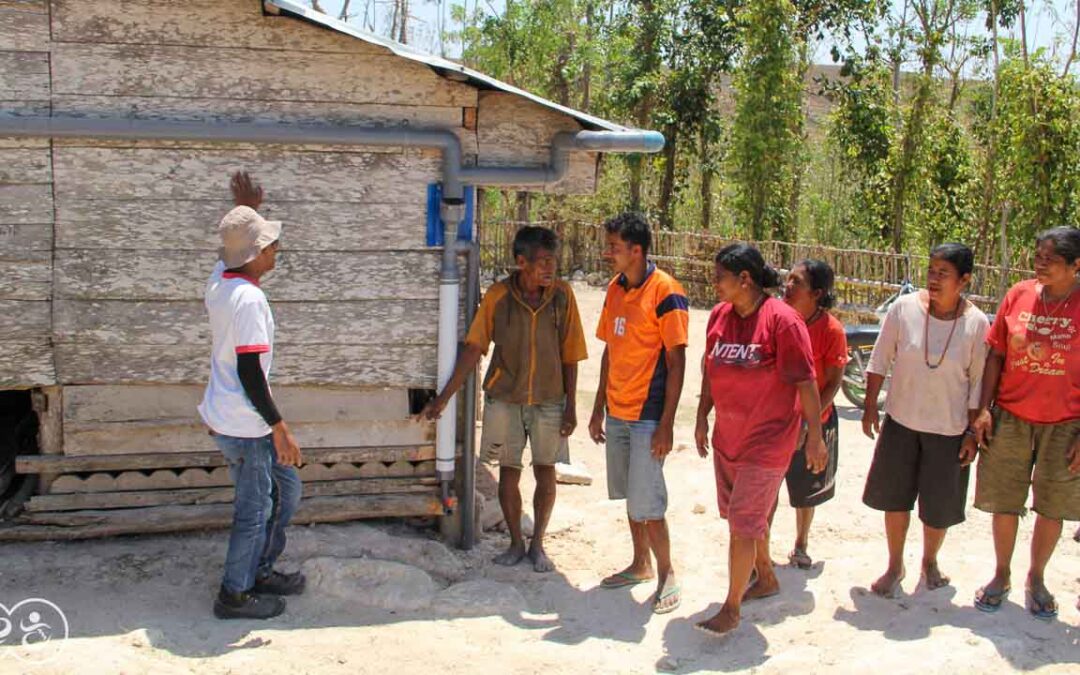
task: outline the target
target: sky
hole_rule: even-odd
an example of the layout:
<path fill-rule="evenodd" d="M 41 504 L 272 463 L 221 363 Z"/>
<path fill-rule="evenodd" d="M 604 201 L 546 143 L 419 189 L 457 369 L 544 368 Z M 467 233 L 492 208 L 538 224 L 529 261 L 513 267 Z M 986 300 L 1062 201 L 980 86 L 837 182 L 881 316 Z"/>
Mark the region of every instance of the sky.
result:
<path fill-rule="evenodd" d="M 440 0 L 414 0 L 410 0 L 410 43 L 421 50 L 454 58 L 460 55 L 460 45 L 439 42 L 440 25 L 451 31 L 461 28 L 450 21 L 451 5 L 466 3 L 471 13 L 476 6 L 489 13 L 504 11 L 505 0 Z M 1058 49 L 1067 49 L 1071 40 L 1071 30 L 1075 22 L 1076 0 L 1030 0 L 1028 14 L 1029 47 L 1054 49 L 1055 41 L 1061 43 Z M 375 32 L 387 35 L 393 0 L 350 0 L 350 23 L 361 26 L 366 13 L 369 23 L 374 15 Z M 326 12 L 337 18 L 344 0 L 320 0 L 320 4 Z M 827 41 L 819 46 L 816 59 L 819 63 L 832 63 L 829 54 L 831 42 Z M 985 33 L 985 17 L 978 17 L 968 28 L 973 35 Z M 893 11 L 899 15 L 905 0 L 892 0 Z"/>

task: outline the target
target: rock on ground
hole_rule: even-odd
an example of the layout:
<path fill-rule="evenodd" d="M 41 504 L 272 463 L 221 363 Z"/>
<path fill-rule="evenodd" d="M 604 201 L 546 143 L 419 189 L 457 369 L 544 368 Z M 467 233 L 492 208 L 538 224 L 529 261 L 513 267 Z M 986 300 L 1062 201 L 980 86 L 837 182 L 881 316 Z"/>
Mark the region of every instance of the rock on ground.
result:
<path fill-rule="evenodd" d="M 578 465 L 563 463 L 558 463 L 555 465 L 556 479 L 558 483 L 577 485 L 592 485 L 592 477 L 586 469 Z"/>
<path fill-rule="evenodd" d="M 439 593 L 433 601 L 433 609 L 440 613 L 451 614 L 459 616 L 483 616 L 495 614 L 518 614 L 527 610 L 527 602 L 521 593 L 513 586 L 489 580 L 480 579 L 456 584 Z"/>
<path fill-rule="evenodd" d="M 303 566 L 309 585 L 308 594 L 329 596 L 361 605 L 391 610 L 415 610 L 428 608 L 439 589 L 428 574 L 416 567 L 394 562 L 361 558 L 320 557 L 307 560 Z"/>

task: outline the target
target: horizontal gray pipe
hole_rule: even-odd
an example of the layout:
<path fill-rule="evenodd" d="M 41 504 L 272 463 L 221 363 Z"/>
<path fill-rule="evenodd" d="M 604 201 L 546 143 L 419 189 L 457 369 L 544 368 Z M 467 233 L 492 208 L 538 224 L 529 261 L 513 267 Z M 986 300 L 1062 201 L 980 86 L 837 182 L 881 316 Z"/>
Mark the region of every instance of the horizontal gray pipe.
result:
<path fill-rule="evenodd" d="M 566 173 L 569 162 L 568 153 L 575 151 L 618 153 L 655 153 L 664 147 L 664 137 L 655 131 L 585 131 L 557 134 L 552 143 L 550 163 L 545 167 L 463 167 L 460 139 L 450 130 L 427 130 L 396 127 L 354 127 L 318 125 L 226 122 L 195 122 L 117 118 L 35 117 L 0 117 L 0 136 L 29 137 L 88 137 L 108 139 L 236 142 L 267 144 L 318 144 L 421 147 L 439 149 L 443 155 L 444 200 L 458 203 L 463 197 L 463 185 L 493 186 L 500 185 L 546 185 L 559 181 Z"/>

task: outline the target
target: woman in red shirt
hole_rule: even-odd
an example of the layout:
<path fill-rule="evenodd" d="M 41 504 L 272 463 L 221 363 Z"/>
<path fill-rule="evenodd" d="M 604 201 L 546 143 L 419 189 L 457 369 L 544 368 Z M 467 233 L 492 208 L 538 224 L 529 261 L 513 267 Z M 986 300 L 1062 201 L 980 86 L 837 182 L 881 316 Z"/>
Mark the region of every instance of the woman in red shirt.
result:
<path fill-rule="evenodd" d="M 1077 276 L 1080 272 L 1080 229 L 1059 226 L 1038 236 L 1034 280 L 1022 281 L 1011 288 L 1002 302 L 986 341 L 990 348 L 983 375 L 980 408 L 972 427 L 982 451 L 977 468 L 975 507 L 993 514 L 993 533 L 996 556 L 996 571 L 993 579 L 976 593 L 975 606 L 988 613 L 998 610 L 1011 588 L 1011 563 L 1020 517 L 1024 512 L 1030 486 L 1036 515 L 1026 586 L 1028 610 L 1037 618 L 1050 619 L 1057 615 L 1057 603 L 1044 584 L 1044 571 L 1063 529 L 1063 520 L 1080 520 L 1080 296 Z"/>
<path fill-rule="evenodd" d="M 786 482 L 791 506 L 796 510 L 796 537 L 793 549 L 789 555 L 789 563 L 802 569 L 809 569 L 813 562 L 807 552 L 809 531 L 816 507 L 832 499 L 835 494 L 835 482 L 838 459 L 838 417 L 833 401 L 840 387 L 847 358 L 847 343 L 844 325 L 828 311 L 835 303 L 833 270 L 825 261 L 807 259 L 800 262 L 789 273 L 785 287 L 784 300 L 804 318 L 811 342 L 817 388 L 822 409 L 823 434 L 828 452 L 828 462 L 824 472 L 814 473 L 807 468 L 805 448 L 800 447 L 793 456 L 786 475 Z"/>
<path fill-rule="evenodd" d="M 696 627 L 712 635 L 723 635 L 739 625 L 742 599 L 775 594 L 779 588 L 768 551 L 768 519 L 800 436 L 800 410 L 808 425 L 806 452 L 808 467 L 817 474 L 825 468 L 828 455 L 822 439 L 821 413 L 809 335 L 801 315 L 783 302 L 768 295 L 765 289 L 779 286 L 779 275 L 765 263 L 759 251 L 747 245 L 737 244 L 723 248 L 716 256 L 714 285 L 719 300 L 708 321 L 705 364 L 695 435 L 698 452 L 705 458 L 710 441 L 708 414 L 715 408 L 715 422 L 711 440 L 720 514 L 730 522 L 729 591 L 721 611 Z M 752 571 L 756 569 L 758 580 L 753 588 L 746 590 Z"/>

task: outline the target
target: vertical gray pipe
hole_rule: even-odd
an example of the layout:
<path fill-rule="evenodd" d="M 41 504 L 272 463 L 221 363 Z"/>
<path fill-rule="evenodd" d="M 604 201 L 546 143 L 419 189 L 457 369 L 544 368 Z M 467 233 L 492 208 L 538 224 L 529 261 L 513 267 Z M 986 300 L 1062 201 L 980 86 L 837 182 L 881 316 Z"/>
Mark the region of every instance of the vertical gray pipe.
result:
<path fill-rule="evenodd" d="M 471 550 L 476 542 L 475 509 L 476 457 L 476 417 L 477 375 L 475 370 L 469 376 L 464 389 L 464 440 L 462 492 L 460 503 L 462 522 L 462 538 L 460 546 L 463 550 Z M 465 327 L 471 326 L 479 301 L 479 243 L 475 240 L 468 245 L 465 315 Z M 473 227 L 475 237 L 476 224 Z"/>

